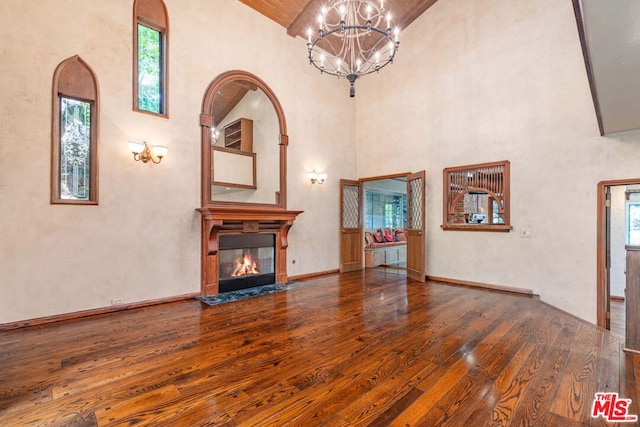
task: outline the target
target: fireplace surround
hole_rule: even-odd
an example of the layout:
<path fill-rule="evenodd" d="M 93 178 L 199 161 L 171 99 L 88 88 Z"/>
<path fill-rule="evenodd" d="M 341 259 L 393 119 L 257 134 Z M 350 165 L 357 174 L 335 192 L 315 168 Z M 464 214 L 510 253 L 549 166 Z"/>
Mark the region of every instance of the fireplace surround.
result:
<path fill-rule="evenodd" d="M 256 246 L 263 247 L 260 239 L 269 239 L 273 239 L 274 264 L 274 276 L 276 285 L 288 282 L 287 266 L 288 232 L 295 219 L 303 211 L 293 211 L 277 209 L 253 208 L 228 208 L 204 207 L 198 209 L 202 216 L 202 296 L 209 296 L 228 291 L 229 282 L 225 282 L 232 279 L 224 278 L 225 272 L 223 272 L 222 284 L 220 278 L 221 252 L 227 250 L 225 239 L 229 237 L 233 240 L 249 236 L 257 236 L 260 241 Z M 228 261 L 223 260 L 223 264 Z"/>

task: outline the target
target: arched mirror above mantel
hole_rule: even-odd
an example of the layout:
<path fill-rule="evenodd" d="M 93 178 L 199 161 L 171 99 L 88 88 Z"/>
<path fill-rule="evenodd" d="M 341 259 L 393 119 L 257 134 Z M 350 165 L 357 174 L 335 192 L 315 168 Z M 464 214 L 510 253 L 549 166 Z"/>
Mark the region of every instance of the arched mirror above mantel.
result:
<path fill-rule="evenodd" d="M 216 77 L 207 88 L 203 100 L 201 118 L 202 162 L 202 206 L 197 209 L 202 215 L 201 265 L 202 269 L 202 294 L 206 296 L 266 284 L 288 282 L 287 267 L 288 232 L 300 211 L 287 211 L 286 206 L 286 152 L 288 141 L 285 117 L 279 101 L 266 83 L 256 76 L 245 71 L 228 71 Z M 249 268 L 237 269 L 246 264 Z"/>
<path fill-rule="evenodd" d="M 264 208 L 286 209 L 286 150 L 288 143 L 286 122 L 282 108 L 274 93 L 264 81 L 249 72 L 236 70 L 223 73 L 213 80 L 206 90 L 203 100 L 201 119 L 202 137 L 202 207 Z"/>

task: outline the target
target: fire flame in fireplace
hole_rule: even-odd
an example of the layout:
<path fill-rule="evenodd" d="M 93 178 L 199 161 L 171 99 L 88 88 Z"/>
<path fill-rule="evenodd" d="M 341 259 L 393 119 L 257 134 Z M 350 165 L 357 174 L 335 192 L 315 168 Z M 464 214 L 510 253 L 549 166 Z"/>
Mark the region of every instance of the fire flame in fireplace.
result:
<path fill-rule="evenodd" d="M 248 253 L 244 253 L 242 259 L 236 260 L 236 268 L 230 277 L 238 277 L 248 275 L 259 274 L 256 261 Z"/>

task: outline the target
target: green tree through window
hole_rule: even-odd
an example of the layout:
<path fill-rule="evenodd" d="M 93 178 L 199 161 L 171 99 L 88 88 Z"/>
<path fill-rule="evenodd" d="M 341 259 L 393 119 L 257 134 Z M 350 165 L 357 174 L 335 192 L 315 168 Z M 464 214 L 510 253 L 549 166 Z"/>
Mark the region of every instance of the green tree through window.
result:
<path fill-rule="evenodd" d="M 163 113 L 161 106 L 162 106 L 162 36 L 161 32 L 141 24 L 138 24 L 138 74 L 137 78 L 138 88 L 138 109 L 160 114 Z"/>

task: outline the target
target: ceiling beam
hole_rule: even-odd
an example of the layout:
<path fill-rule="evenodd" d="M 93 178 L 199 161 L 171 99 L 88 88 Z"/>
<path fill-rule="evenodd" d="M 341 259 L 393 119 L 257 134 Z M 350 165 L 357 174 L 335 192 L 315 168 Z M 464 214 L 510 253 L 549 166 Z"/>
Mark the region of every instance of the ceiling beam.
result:
<path fill-rule="evenodd" d="M 421 0 L 420 2 L 404 15 L 402 19 L 398 22 L 399 28 L 403 31 L 416 19 L 427 10 L 436 3 L 437 0 Z"/>
<path fill-rule="evenodd" d="M 229 113 L 230 113 L 243 98 L 250 89 L 245 86 L 239 86 L 239 88 L 237 91 L 225 105 L 223 101 L 223 104 L 219 111 L 214 112 L 214 127 L 218 127 Z"/>

